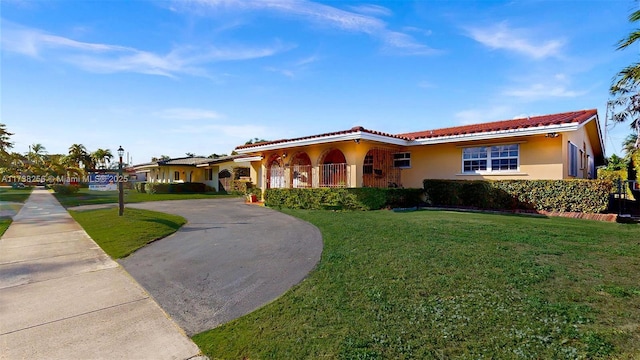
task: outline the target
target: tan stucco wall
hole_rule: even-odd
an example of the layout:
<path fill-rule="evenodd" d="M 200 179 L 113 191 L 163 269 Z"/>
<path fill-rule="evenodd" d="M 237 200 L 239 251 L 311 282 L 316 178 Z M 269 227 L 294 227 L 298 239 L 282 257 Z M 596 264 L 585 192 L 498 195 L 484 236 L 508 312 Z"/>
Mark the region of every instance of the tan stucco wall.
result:
<path fill-rule="evenodd" d="M 458 143 L 416 146 L 406 148 L 411 154 L 411 169 L 402 169 L 402 183 L 404 187 L 414 188 L 421 187 L 424 179 L 479 180 L 484 179 L 498 180 L 517 179 L 563 179 L 563 157 L 560 151 L 562 144 L 561 137 L 555 138 L 545 138 L 544 135 L 530 137 L 503 139 L 499 141 L 485 141 Z M 467 147 L 510 144 L 519 142 L 520 148 L 520 156 L 519 171 L 515 173 L 491 174 L 462 174 L 462 148 Z"/>
<path fill-rule="evenodd" d="M 569 148 L 569 141 L 578 147 L 578 160 L 579 164 L 578 171 L 578 176 L 575 178 L 588 178 L 590 174 L 589 164 L 587 159 L 583 159 L 581 164 L 580 155 L 580 150 L 586 151 L 587 157 L 593 159 L 594 157 L 594 151 L 586 130 L 586 126 L 575 131 L 562 134 L 561 139 L 562 137 L 563 154 L 565 154 L 563 160 L 564 170 L 563 174 L 564 178 L 570 179 L 575 177 L 569 176 L 569 158 L 568 154 Z"/>

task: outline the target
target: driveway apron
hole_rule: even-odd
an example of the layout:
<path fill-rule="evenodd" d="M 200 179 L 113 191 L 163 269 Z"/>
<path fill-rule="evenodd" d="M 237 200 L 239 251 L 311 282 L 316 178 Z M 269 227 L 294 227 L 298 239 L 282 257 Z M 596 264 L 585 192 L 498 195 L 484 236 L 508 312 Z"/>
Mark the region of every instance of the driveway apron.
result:
<path fill-rule="evenodd" d="M 120 260 L 121 265 L 138 281 L 188 334 L 192 335 L 215 327 L 246 314 L 272 301 L 305 278 L 318 262 L 322 251 L 322 239 L 319 229 L 308 223 L 268 208 L 247 205 L 237 198 L 186 200 L 127 204 L 127 206 L 175 214 L 185 217 L 189 222 L 174 234 L 141 249 L 125 259 Z"/>

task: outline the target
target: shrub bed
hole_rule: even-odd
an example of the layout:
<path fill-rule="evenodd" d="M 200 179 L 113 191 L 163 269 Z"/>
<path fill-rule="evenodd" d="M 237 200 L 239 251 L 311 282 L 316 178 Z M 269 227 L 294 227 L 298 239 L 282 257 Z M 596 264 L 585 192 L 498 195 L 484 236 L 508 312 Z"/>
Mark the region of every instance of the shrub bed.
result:
<path fill-rule="evenodd" d="M 482 209 L 509 210 L 521 209 L 542 211 L 598 213 L 607 210 L 610 193 L 613 185 L 610 180 L 511 180 L 495 181 L 435 180 L 426 179 L 423 183 L 428 202 L 432 205 L 439 206 L 469 207 Z"/>
<path fill-rule="evenodd" d="M 365 188 L 315 188 L 313 189 L 268 189 L 265 193 L 265 205 L 272 207 L 278 207 L 296 209 L 334 209 L 357 210 L 375 210 L 387 207 L 410 207 L 417 206 L 420 202 L 421 197 L 423 193 L 423 189 L 407 189 Z"/>

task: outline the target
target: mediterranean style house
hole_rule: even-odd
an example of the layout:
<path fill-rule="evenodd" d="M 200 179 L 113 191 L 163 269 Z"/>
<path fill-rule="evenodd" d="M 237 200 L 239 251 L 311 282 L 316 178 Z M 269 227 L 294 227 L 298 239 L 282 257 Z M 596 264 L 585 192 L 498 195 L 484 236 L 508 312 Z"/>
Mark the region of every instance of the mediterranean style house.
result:
<path fill-rule="evenodd" d="M 260 188 L 376 187 L 396 187 L 421 188 L 425 179 L 489 179 L 493 180 L 514 179 L 591 179 L 596 177 L 596 166 L 604 164 L 605 159 L 604 148 L 597 111 L 593 109 L 554 114 L 400 134 L 390 134 L 358 127 L 347 130 L 282 140 L 264 142 L 238 146 L 235 152 L 246 157 L 241 160 L 250 164 L 252 181 Z M 202 180 L 192 175 L 191 181 Z M 204 166 L 209 169 L 214 163 Z"/>
<path fill-rule="evenodd" d="M 175 158 L 150 162 L 133 166 L 133 168 L 138 177 L 148 182 L 170 183 L 193 182 L 203 183 L 213 188 L 217 191 L 224 190 L 229 190 L 230 182 L 232 179 L 232 174 L 240 174 L 249 181 L 257 178 L 257 174 L 251 174 L 250 163 L 244 160 L 244 156 L 237 156 L 227 156 L 216 158 L 192 157 Z"/>

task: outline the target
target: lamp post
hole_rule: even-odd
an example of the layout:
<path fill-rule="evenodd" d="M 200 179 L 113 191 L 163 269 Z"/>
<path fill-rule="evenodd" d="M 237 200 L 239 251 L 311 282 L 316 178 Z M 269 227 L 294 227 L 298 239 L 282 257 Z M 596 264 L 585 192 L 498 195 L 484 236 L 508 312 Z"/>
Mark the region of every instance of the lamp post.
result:
<path fill-rule="evenodd" d="M 123 187 L 123 163 L 122 161 L 124 153 L 124 150 L 121 145 L 117 150 L 117 152 L 119 156 L 119 175 L 117 180 L 119 195 L 119 216 L 122 216 L 124 211 Z"/>

